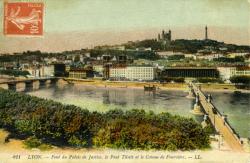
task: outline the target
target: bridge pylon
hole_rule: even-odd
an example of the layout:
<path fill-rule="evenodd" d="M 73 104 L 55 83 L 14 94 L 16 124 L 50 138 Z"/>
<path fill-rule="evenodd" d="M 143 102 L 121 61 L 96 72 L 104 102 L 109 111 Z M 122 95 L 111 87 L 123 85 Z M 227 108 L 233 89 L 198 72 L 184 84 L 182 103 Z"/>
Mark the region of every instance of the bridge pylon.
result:
<path fill-rule="evenodd" d="M 193 99 L 195 98 L 194 93 L 192 89 L 192 87 L 191 83 L 189 83 L 188 88 L 188 96 L 187 94 L 186 98 Z"/>
<path fill-rule="evenodd" d="M 186 97 L 190 99 L 194 99 L 195 97 L 193 92 L 191 88 L 189 88 L 188 93 L 188 95 Z"/>
<path fill-rule="evenodd" d="M 203 121 L 202 120 L 201 124 L 204 129 L 207 125 L 208 127 L 208 121 L 207 123 L 208 119 L 208 114 L 204 114 Z"/>
<path fill-rule="evenodd" d="M 201 106 L 199 100 L 199 96 L 197 93 L 196 98 L 193 110 L 192 111 L 193 114 L 199 115 L 203 115 L 204 114 L 202 110 L 201 111 Z"/>

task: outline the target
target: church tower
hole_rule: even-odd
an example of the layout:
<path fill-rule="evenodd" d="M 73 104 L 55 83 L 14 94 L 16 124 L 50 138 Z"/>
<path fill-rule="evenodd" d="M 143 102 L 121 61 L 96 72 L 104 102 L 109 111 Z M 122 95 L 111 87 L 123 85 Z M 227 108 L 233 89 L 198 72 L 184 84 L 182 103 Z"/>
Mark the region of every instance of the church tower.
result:
<path fill-rule="evenodd" d="M 205 40 L 208 40 L 208 29 L 206 25 L 205 30 Z"/>

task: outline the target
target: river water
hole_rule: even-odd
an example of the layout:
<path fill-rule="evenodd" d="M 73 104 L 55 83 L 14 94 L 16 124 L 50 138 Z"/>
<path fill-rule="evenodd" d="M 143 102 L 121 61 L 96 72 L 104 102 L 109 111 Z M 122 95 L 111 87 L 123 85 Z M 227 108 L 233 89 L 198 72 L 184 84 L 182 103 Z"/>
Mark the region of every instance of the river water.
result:
<path fill-rule="evenodd" d="M 142 89 L 112 88 L 104 88 L 91 86 L 77 85 L 65 85 L 61 86 L 55 86 L 32 91 L 27 93 L 35 96 L 50 99 L 67 104 L 72 104 L 80 107 L 85 108 L 91 111 L 99 111 L 103 112 L 112 109 L 119 108 L 125 110 L 136 108 L 134 109 L 143 109 L 147 111 L 151 110 L 157 113 L 164 112 L 170 112 L 170 113 L 187 117 L 191 117 L 197 120 L 197 121 L 201 121 L 202 117 L 200 116 L 194 116 L 191 112 L 194 103 L 194 99 L 190 99 L 186 98 L 188 92 L 178 91 L 172 91 L 162 90 L 158 91 L 154 94 L 152 93 L 146 92 Z M 250 137 L 250 93 L 245 93 L 237 94 L 233 93 L 217 92 L 210 92 L 213 98 L 213 102 L 220 112 L 227 115 L 229 122 L 233 127 L 240 135 L 242 137 Z"/>

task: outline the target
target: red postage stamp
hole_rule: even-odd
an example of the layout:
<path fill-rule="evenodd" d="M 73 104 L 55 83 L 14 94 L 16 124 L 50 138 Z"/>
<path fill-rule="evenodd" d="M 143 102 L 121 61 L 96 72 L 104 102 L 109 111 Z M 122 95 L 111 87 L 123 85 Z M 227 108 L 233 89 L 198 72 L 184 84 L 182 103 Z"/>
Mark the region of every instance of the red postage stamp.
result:
<path fill-rule="evenodd" d="M 12 2 L 8 2 L 4 3 L 4 34 L 7 35 L 43 35 L 43 17 L 44 7 L 43 3 L 20 2 L 16 2 L 10 3 Z"/>

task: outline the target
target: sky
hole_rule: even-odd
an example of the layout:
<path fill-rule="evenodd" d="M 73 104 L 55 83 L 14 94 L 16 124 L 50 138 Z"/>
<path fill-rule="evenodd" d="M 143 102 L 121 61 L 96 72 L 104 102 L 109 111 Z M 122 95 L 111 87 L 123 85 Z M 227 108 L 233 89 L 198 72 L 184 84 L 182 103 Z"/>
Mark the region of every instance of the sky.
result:
<path fill-rule="evenodd" d="M 158 33 L 163 29 L 167 30 L 172 29 L 173 39 L 204 39 L 204 29 L 207 24 L 208 27 L 208 35 L 210 39 L 214 39 L 228 43 L 232 43 L 242 45 L 250 45 L 250 0 L 26 0 L 27 1 L 42 2 L 45 4 L 44 25 L 44 36 L 35 38 L 25 37 L 11 37 L 3 35 L 3 1 L 20 1 L 24 2 L 25 0 L 0 0 L 0 53 L 6 53 L 19 52 L 29 50 L 38 50 L 51 52 L 78 49 L 99 45 L 110 44 L 117 44 L 129 41 L 139 40 L 152 38 L 156 38 Z"/>

